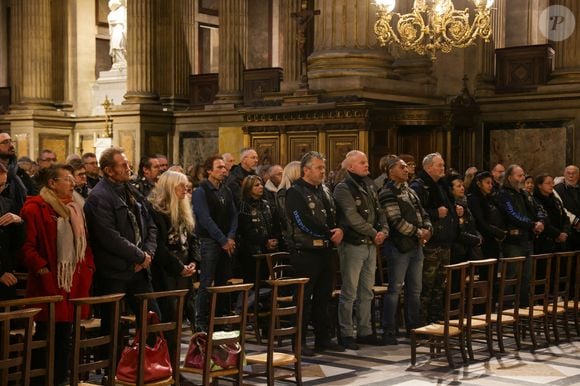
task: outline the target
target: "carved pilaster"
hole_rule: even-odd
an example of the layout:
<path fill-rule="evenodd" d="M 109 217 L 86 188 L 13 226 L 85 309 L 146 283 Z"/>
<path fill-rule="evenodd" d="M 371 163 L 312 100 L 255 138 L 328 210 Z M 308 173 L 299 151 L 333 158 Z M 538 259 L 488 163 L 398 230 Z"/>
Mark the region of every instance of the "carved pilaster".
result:
<path fill-rule="evenodd" d="M 68 23 L 63 21 L 68 20 L 68 0 L 52 0 L 52 13 L 51 17 L 52 21 L 52 55 L 53 63 L 52 74 L 53 94 L 52 98 L 56 106 L 60 108 L 71 107 L 70 98 L 68 94 L 68 80 L 67 75 L 68 57 Z"/>
<path fill-rule="evenodd" d="M 247 0 L 220 0 L 219 5 L 219 21 L 220 25 L 219 32 L 219 91 L 217 95 L 216 104 L 234 104 L 242 102 L 243 76 L 243 72 L 247 58 Z"/>
<path fill-rule="evenodd" d="M 155 0 L 127 0 L 127 91 L 124 104 L 158 103 L 158 96 L 156 91 L 154 50 L 155 48 Z"/>
<path fill-rule="evenodd" d="M 492 34 L 490 42 L 487 43 L 483 42 L 478 45 L 478 54 L 480 57 L 480 65 L 479 72 L 476 79 L 476 96 L 489 95 L 493 93 L 495 89 L 495 49 L 504 47 L 505 43 L 505 0 L 498 0 L 494 3 L 496 8 L 492 11 Z"/>
<path fill-rule="evenodd" d="M 578 18 L 576 18 L 576 25 L 572 33 L 567 39 L 555 42 L 554 48 L 555 50 L 555 70 L 552 74 L 552 80 L 550 83 L 556 84 L 573 83 L 580 83 L 580 31 Z M 551 0 L 549 5 L 559 5 L 568 8 L 572 14 L 577 15 L 580 13 L 580 3 L 575 0 Z"/>
<path fill-rule="evenodd" d="M 371 77 L 388 78 L 393 76 L 390 67 L 393 60 L 387 49 L 378 47 L 375 34 L 373 32 L 373 26 L 376 19 L 376 8 L 372 1 L 365 0 L 343 0 L 327 1 L 315 0 L 315 9 L 320 9 L 321 14 L 315 18 L 315 28 L 314 51 L 308 59 L 308 78 L 312 79 L 328 77 L 349 75 Z"/>
<path fill-rule="evenodd" d="M 300 0 L 284 0 L 281 5 L 281 19 L 283 27 L 283 52 L 282 65 L 284 73 L 283 77 L 284 81 L 282 85 L 282 89 L 289 90 L 296 89 L 300 80 L 300 56 L 297 39 L 297 22 L 291 15 L 300 11 Z"/>
<path fill-rule="evenodd" d="M 21 28 L 17 33 L 21 38 L 22 45 L 20 51 L 21 58 L 19 62 L 23 71 L 19 76 L 22 86 L 19 97 L 24 104 L 38 108 L 46 107 L 52 105 L 52 65 L 53 61 L 51 21 L 51 0 L 30 0 L 23 1 L 17 13 L 18 23 Z"/>

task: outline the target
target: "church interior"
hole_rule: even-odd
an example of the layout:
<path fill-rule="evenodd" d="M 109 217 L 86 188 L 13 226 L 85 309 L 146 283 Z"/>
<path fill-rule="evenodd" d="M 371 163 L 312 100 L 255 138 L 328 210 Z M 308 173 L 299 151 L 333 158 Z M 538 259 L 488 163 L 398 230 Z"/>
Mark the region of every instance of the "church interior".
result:
<path fill-rule="evenodd" d="M 166 154 L 170 163 L 189 169 L 215 154 L 231 153 L 239 161 L 241 148 L 256 148 L 260 165 L 285 165 L 313 149 L 326 155 L 328 173 L 338 172 L 345 155 L 353 149 L 368 153 L 372 177 L 379 176 L 379 159 L 387 154 L 410 154 L 418 161 L 431 152 L 440 152 L 448 167 L 462 173 L 471 166 L 487 171 L 497 163 L 522 165 L 527 174 L 549 173 L 560 177 L 567 165 L 580 163 L 580 0 L 455 0 L 446 2 L 458 10 L 469 9 L 471 22 L 478 6 L 486 11 L 489 24 L 454 32 L 465 35 L 457 46 L 420 47 L 396 43 L 379 21 L 380 5 L 394 1 L 349 0 L 0 0 L 0 131 L 10 133 L 19 157 L 37 159 L 43 149 L 52 149 L 60 162 L 70 154 L 97 153 L 112 145 L 123 147 L 131 164 L 136 166 L 143 155 Z M 580 384 L 580 342 L 577 336 L 570 341 L 533 350 L 512 351 L 457 369 L 449 369 L 445 359 L 409 370 L 409 346 L 404 344 L 304 359 L 304 384 L 352 385 L 503 384 Z M 412 14 L 415 3 L 432 4 L 433 0 L 396 0 L 395 13 Z M 432 27 L 406 33 L 435 33 Z M 183 335 L 184 348 L 190 336 Z"/>

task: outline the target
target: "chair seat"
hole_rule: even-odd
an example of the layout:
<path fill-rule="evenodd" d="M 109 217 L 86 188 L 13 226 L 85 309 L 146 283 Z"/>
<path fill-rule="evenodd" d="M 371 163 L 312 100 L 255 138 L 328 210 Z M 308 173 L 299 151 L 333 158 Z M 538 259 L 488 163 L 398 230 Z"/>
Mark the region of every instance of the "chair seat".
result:
<path fill-rule="evenodd" d="M 541 317 L 545 315 L 543 311 L 543 309 L 536 309 L 534 306 L 532 313 L 532 317 L 534 318 Z M 529 315 L 529 308 L 520 308 L 518 311 L 518 316 L 521 317 L 528 317 Z M 504 310 L 503 313 L 505 315 L 511 315 L 509 316 L 515 315 L 515 313 L 514 309 L 507 309 L 509 310 Z"/>
<path fill-rule="evenodd" d="M 170 385 L 174 384 L 174 380 L 171 376 L 167 378 L 162 380 L 146 383 L 145 382 L 145 386 L 163 386 Z M 116 379 L 115 378 L 115 383 L 118 385 L 129 386 L 133 386 L 136 384 L 134 383 L 126 382 Z"/>
<path fill-rule="evenodd" d="M 575 301 L 573 300 L 569 300 L 568 303 L 568 310 L 574 310 L 575 306 L 576 308 Z M 565 305 L 563 301 L 559 302 L 558 303 L 558 307 L 564 307 Z"/>
<path fill-rule="evenodd" d="M 242 278 L 232 278 L 227 281 L 227 283 L 230 285 L 234 285 L 243 284 L 244 282 Z"/>
<path fill-rule="evenodd" d="M 516 321 L 515 320 L 514 316 L 503 314 L 501 320 L 502 324 L 512 324 Z M 493 312 L 490 316 L 490 321 L 493 323 L 497 323 L 498 319 L 498 314 Z M 476 315 L 478 316 L 473 316 L 473 319 L 484 320 L 486 319 L 486 315 Z"/>
<path fill-rule="evenodd" d="M 233 368 L 231 369 L 227 369 L 212 371 L 210 371 L 210 377 L 220 377 L 238 374 L 238 370 L 237 368 Z M 204 372 L 203 369 L 194 368 L 188 367 L 180 367 L 180 372 L 184 372 L 203 375 Z"/>
<path fill-rule="evenodd" d="M 273 352 L 273 366 L 283 366 L 295 363 L 297 358 L 292 354 L 276 352 Z M 267 354 L 265 351 L 264 353 L 252 354 L 246 356 L 246 360 L 248 364 L 267 364 Z"/>
<path fill-rule="evenodd" d="M 374 295 L 381 295 L 387 293 L 388 289 L 388 287 L 386 286 L 373 286 L 372 289 Z"/>
<path fill-rule="evenodd" d="M 432 323 L 432 324 L 418 328 L 412 330 L 416 333 L 419 334 L 431 335 L 444 336 L 444 325 L 440 324 Z M 462 332 L 458 327 L 450 326 L 449 329 L 449 335 L 454 336 L 458 335 Z"/>
<path fill-rule="evenodd" d="M 97 318 L 93 318 L 84 320 L 81 321 L 81 326 L 86 330 L 84 331 L 89 331 L 93 330 L 100 329 L 101 325 L 101 319 Z"/>
<path fill-rule="evenodd" d="M 566 310 L 564 306 L 557 306 L 556 310 L 556 314 L 562 314 L 567 311 Z M 553 305 L 549 305 L 548 308 L 547 313 L 549 314 L 553 314 Z M 535 306 L 534 309 L 535 310 L 543 311 L 543 306 Z"/>
<path fill-rule="evenodd" d="M 483 319 L 472 317 L 472 322 L 471 324 L 472 328 L 482 328 L 486 326 L 487 324 L 485 319 L 485 315 L 482 315 Z M 459 320 L 450 320 L 450 325 L 453 326 L 458 327 L 459 325 Z M 463 326 L 467 326 L 467 319 L 463 319 Z"/>

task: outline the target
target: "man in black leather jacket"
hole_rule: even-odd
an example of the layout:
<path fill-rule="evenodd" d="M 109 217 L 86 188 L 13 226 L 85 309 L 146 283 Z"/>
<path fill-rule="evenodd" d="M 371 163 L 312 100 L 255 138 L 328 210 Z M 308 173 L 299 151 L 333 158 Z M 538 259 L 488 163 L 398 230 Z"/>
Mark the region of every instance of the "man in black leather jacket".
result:
<path fill-rule="evenodd" d="M 428 214 L 433 226 L 433 235 L 423 250 L 425 258 L 423 265 L 423 285 L 421 298 L 424 317 L 425 322 L 430 323 L 443 319 L 445 279 L 445 271 L 444 266 L 450 264 L 451 248 L 458 236 L 458 212 L 461 217 L 463 208 L 457 207 L 453 202 L 444 179 L 445 171 L 445 163 L 440 153 L 430 153 L 423 160 L 423 170 L 417 174 L 417 178 L 410 183 L 410 187 L 417 193 L 423 207 Z"/>
<path fill-rule="evenodd" d="M 324 184 L 326 166 L 324 157 L 318 152 L 310 151 L 303 156 L 301 162 L 301 176 L 286 193 L 285 210 L 287 216 L 291 218 L 290 224 L 292 241 L 291 262 L 297 277 L 306 277 L 310 279 L 305 288 L 303 322 L 303 331 L 306 332 L 306 327 L 311 315 L 315 330 L 315 351 L 329 350 L 338 351 L 345 351 L 343 347 L 331 341 L 329 332 L 327 308 L 331 296 L 333 276 L 332 264 L 333 248 L 341 243 L 343 236 L 343 230 L 337 226 L 335 203 L 330 191 Z M 303 355 L 312 356 L 313 352 L 304 344 L 302 350 Z"/>

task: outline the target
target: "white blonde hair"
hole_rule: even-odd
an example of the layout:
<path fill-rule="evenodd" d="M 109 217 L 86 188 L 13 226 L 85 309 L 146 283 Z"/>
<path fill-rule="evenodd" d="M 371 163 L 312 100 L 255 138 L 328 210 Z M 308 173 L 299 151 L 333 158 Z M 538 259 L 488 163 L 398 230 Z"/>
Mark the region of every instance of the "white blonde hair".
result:
<path fill-rule="evenodd" d="M 168 170 L 161 175 L 154 188 L 148 197 L 154 209 L 169 216 L 171 221 L 171 226 L 175 231 L 183 227 L 189 232 L 193 232 L 195 223 L 190 202 L 187 197 L 183 199 L 179 199 L 176 194 L 176 187 L 181 184 L 187 185 L 189 182 L 187 176 L 182 173 Z"/>
<path fill-rule="evenodd" d="M 293 182 L 300 178 L 301 169 L 301 165 L 300 161 L 292 161 L 285 166 L 283 170 L 282 180 L 280 184 L 279 189 L 286 189 L 290 188 Z"/>

